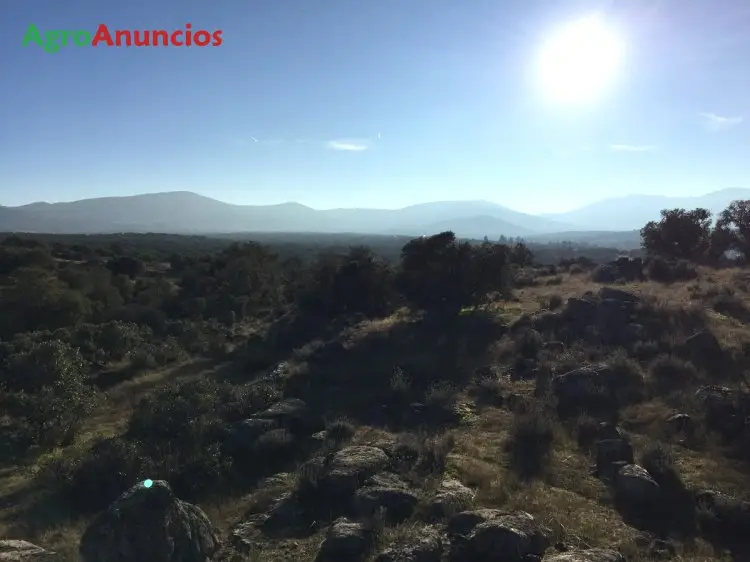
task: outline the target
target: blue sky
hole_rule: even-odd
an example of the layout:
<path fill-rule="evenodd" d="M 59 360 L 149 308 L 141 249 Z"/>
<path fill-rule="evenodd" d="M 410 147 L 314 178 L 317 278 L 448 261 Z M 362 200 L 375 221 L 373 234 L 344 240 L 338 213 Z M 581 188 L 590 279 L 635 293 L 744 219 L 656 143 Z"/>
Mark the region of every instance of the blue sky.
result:
<path fill-rule="evenodd" d="M 695 195 L 728 187 L 750 187 L 750 4 L 745 0 L 622 0 L 609 2 L 585 0 L 204 0 L 4 0 L 0 18 L 0 205 L 187 189 L 232 203 L 262 204 L 296 201 L 318 208 L 362 206 L 392 208 L 433 200 L 488 199 L 527 212 L 563 211 L 601 198 L 636 193 Z M 597 12 L 626 43 L 626 57 L 613 83 L 591 103 L 568 106 L 544 97 L 534 72 L 539 47 L 559 25 Z M 195 29 L 223 30 L 224 45 L 214 48 L 65 48 L 54 54 L 21 43 L 27 27 L 94 31 L 99 22 L 118 29 L 181 29 L 189 20 Z"/>

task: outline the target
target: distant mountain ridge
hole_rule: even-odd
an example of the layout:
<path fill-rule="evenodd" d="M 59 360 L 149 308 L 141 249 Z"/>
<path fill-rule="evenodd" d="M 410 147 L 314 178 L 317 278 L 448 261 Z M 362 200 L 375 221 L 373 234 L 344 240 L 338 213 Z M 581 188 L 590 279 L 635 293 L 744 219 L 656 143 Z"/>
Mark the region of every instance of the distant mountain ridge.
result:
<path fill-rule="evenodd" d="M 750 189 L 740 188 L 728 188 L 698 196 L 675 197 L 652 195 L 632 195 L 602 200 L 565 213 L 543 214 L 545 218 L 577 225 L 582 230 L 626 230 L 639 229 L 652 220 L 658 220 L 662 209 L 683 208 L 688 209 L 705 208 L 716 214 L 728 206 L 731 201 L 742 199 L 750 199 Z"/>
<path fill-rule="evenodd" d="M 118 197 L 106 197 L 59 203 L 38 202 L 16 207 L 0 207 L 0 231 L 60 234 L 134 232 L 155 232 L 181 234 L 212 234 L 245 232 L 350 233 L 417 236 L 452 230 L 461 238 L 523 237 L 538 241 L 558 241 L 565 240 L 612 245 L 625 249 L 638 246 L 638 231 L 648 220 L 658 220 L 660 209 L 679 207 L 689 208 L 705 207 L 716 214 L 735 199 L 750 199 L 750 189 L 730 188 L 697 197 L 673 197 L 634 195 L 600 201 L 566 213 L 535 215 L 519 212 L 489 201 L 447 201 L 418 204 L 395 210 L 361 208 L 318 210 L 293 202 L 267 206 L 235 205 L 187 191 L 166 192 Z"/>
<path fill-rule="evenodd" d="M 545 218 L 523 213 L 486 201 L 463 201 L 426 203 L 395 210 L 373 209 L 344 209 L 316 210 L 297 203 L 262 206 L 234 205 L 190 192 L 180 191 L 129 196 L 97 198 L 63 203 L 37 203 L 16 207 L 0 207 L 0 231 L 60 233 L 156 232 L 203 234 L 234 232 L 299 232 L 322 233 L 351 232 L 355 233 L 419 235 L 453 228 L 459 236 L 474 237 L 519 236 L 570 229 L 571 225 Z"/>

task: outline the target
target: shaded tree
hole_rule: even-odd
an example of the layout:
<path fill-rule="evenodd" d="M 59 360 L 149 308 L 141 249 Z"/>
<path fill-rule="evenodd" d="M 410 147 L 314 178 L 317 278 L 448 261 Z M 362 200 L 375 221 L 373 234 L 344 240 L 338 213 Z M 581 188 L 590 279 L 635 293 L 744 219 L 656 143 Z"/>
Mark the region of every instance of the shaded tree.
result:
<path fill-rule="evenodd" d="M 720 213 L 716 226 L 716 231 L 717 245 L 720 244 L 725 250 L 732 249 L 741 253 L 746 259 L 750 257 L 750 200 L 734 200 L 726 209 Z"/>
<path fill-rule="evenodd" d="M 685 259 L 693 261 L 700 261 L 707 255 L 711 239 L 711 214 L 708 210 L 700 208 L 689 211 L 682 209 L 666 209 L 661 211 L 661 221 L 650 221 L 641 229 L 642 247 L 649 254 L 662 256 L 675 259 Z"/>

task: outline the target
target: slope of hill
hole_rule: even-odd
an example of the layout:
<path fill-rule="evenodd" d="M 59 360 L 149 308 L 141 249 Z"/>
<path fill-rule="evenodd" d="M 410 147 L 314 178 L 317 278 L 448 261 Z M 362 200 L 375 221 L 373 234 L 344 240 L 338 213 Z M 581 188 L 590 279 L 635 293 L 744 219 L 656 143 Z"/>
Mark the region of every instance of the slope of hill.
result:
<path fill-rule="evenodd" d="M 544 218 L 517 212 L 502 206 L 483 201 L 437 202 L 416 205 L 396 210 L 372 209 L 344 209 L 316 210 L 297 203 L 263 206 L 232 205 L 189 192 L 170 192 L 122 197 L 108 197 L 61 203 L 35 203 L 19 207 L 0 207 L 0 231 L 63 233 L 150 232 L 187 233 L 220 233 L 245 231 L 330 233 L 345 232 L 380 234 L 413 234 L 432 233 L 440 229 L 453 229 L 461 237 L 492 236 L 517 236 L 570 229 L 568 225 Z M 475 221 L 478 216 L 483 217 L 480 225 Z"/>
<path fill-rule="evenodd" d="M 750 199 L 750 189 L 736 188 L 728 188 L 700 196 L 692 197 L 670 197 L 654 195 L 632 195 L 604 200 L 564 213 L 541 215 L 546 218 L 578 225 L 581 230 L 628 230 L 639 229 L 650 220 L 658 220 L 661 209 L 674 208 L 692 209 L 701 207 L 717 213 L 726 208 L 731 201 L 742 199 Z"/>
<path fill-rule="evenodd" d="M 233 562 L 244 560 L 322 562 L 346 560 L 562 562 L 749 561 L 746 533 L 750 495 L 748 397 L 741 381 L 749 366 L 742 342 L 750 339 L 748 271 L 698 268 L 698 277 L 664 286 L 651 279 L 612 287 L 595 284 L 580 266 L 528 270 L 530 284 L 515 289 L 514 298 L 437 323 L 402 308 L 365 319 L 353 314 L 320 322 L 294 314 L 260 316 L 231 314 L 231 325 L 216 322 L 192 295 L 201 293 L 230 308 L 238 303 L 214 294 L 223 287 L 232 294 L 248 257 L 216 254 L 206 262 L 177 259 L 173 270 L 151 261 L 127 283 L 140 287 L 115 303 L 106 285 L 115 277 L 99 275 L 91 264 L 57 259 L 21 292 L 9 291 L 3 312 L 29 324 L 2 348 L 4 382 L 27 386 L 30 378 L 13 375 L 41 368 L 71 392 L 25 394 L 0 426 L 0 444 L 22 446 L 30 439 L 67 439 L 51 451 L 19 458 L 0 454 L 0 531 L 2 560 L 29 560 L 17 552 L 35 550 L 24 539 L 56 553 L 50 561 L 162 560 L 161 552 L 197 553 L 193 559 Z M 80 315 L 50 316 L 61 327 L 54 342 L 34 325 L 46 320 L 36 307 L 58 276 L 98 285 L 95 292 L 79 281 L 78 298 L 58 301 L 69 308 L 85 297 L 108 303 L 115 318 L 128 311 L 148 312 L 130 322 L 66 325 L 80 320 Z M 26 406 L 75 427 L 66 437 L 47 421 L 19 414 Z M 29 278 L 29 271 L 1 280 L 13 287 Z M 173 302 L 163 300 L 164 287 L 180 286 Z M 140 558 L 123 556 L 124 545 L 138 545 Z M 276 296 L 251 282 L 252 297 Z M 60 407 L 58 400 L 80 400 L 76 409 Z M 20 322 L 5 322 L 6 330 L 19 331 Z M 19 257 L 23 250 L 11 245 L 4 248 Z M 149 327 L 159 317 L 163 332 Z"/>

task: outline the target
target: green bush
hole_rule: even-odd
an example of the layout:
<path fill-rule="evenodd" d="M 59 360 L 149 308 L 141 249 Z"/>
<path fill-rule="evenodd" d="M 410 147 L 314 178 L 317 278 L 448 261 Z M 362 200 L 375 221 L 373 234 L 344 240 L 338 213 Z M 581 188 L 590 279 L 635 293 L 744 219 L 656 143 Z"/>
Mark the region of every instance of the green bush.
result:
<path fill-rule="evenodd" d="M 538 408 L 532 408 L 526 412 L 523 408 L 514 417 L 509 440 L 507 444 L 507 448 L 510 455 L 511 468 L 521 477 L 526 479 L 535 477 L 541 474 L 548 461 L 550 449 L 554 440 L 554 422 L 548 413 Z"/>
<path fill-rule="evenodd" d="M 82 423 L 96 406 L 96 391 L 88 383 L 88 368 L 80 353 L 68 345 L 58 341 L 40 343 L 28 351 L 13 355 L 8 360 L 8 366 L 3 383 L 3 404 L 11 419 L 11 432 L 17 432 L 15 442 L 21 449 L 19 453 L 33 446 L 44 448 L 53 447 L 70 441 L 80 429 Z"/>

